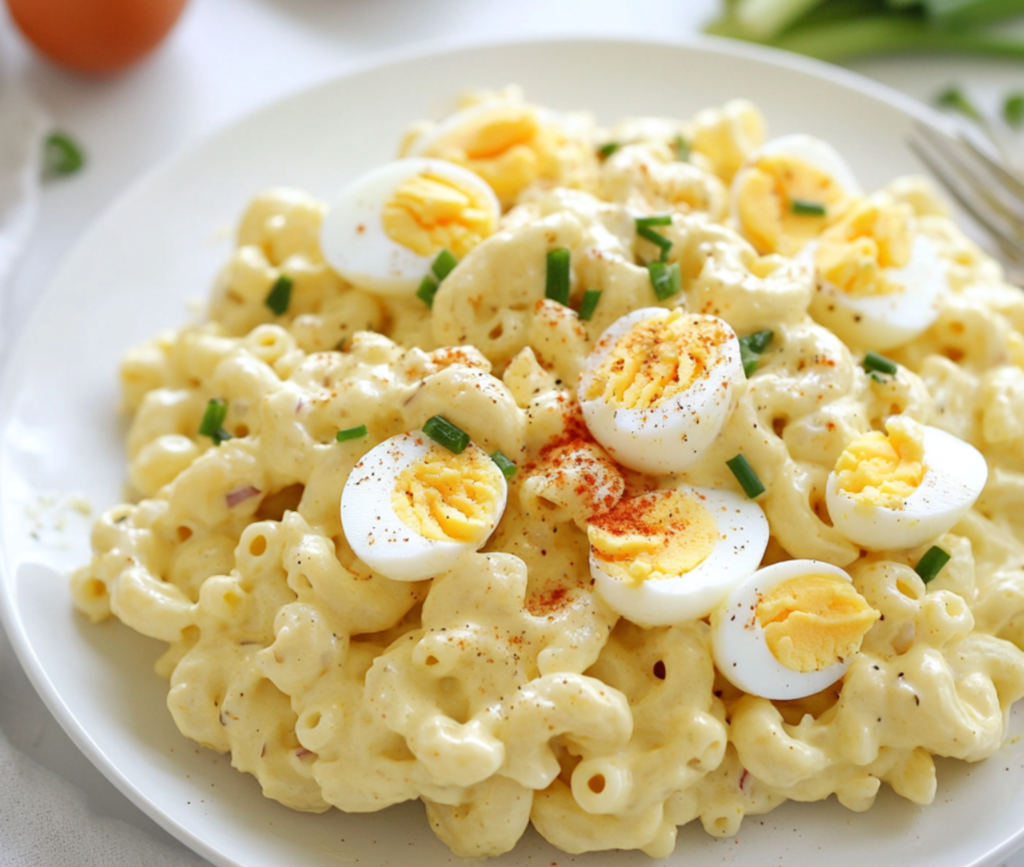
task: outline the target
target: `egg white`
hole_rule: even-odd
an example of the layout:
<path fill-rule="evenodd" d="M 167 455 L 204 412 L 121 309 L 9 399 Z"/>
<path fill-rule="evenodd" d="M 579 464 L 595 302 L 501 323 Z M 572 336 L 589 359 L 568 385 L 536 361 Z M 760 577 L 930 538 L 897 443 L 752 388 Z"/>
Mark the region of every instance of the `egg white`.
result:
<path fill-rule="evenodd" d="M 685 390 L 659 405 L 645 409 L 615 408 L 601 396 L 591 399 L 584 398 L 598 370 L 617 344 L 635 325 L 654 317 L 665 317 L 668 311 L 662 308 L 641 308 L 618 319 L 604 332 L 585 360 L 578 387 L 579 402 L 587 426 L 594 437 L 619 464 L 638 471 L 655 474 L 670 474 L 680 472 L 696 461 L 718 436 L 732 408 L 735 391 L 745 379 L 738 340 L 729 325 L 722 320 L 717 320 L 729 336 L 716 350 L 704 375 L 699 377 Z M 715 320 L 715 317 L 693 314 L 692 319 Z"/>
<path fill-rule="evenodd" d="M 756 609 L 762 596 L 784 581 L 805 575 L 822 574 L 831 575 L 852 584 L 852 579 L 844 570 L 824 562 L 812 560 L 792 560 L 778 563 L 756 571 L 732 590 L 724 603 L 711 614 L 712 653 L 718 671 L 735 686 L 749 694 L 775 700 L 795 699 L 817 693 L 839 680 L 846 672 L 852 661 L 852 657 L 813 672 L 800 672 L 784 666 L 771 652 L 756 614 Z"/>
<path fill-rule="evenodd" d="M 951 529 L 972 506 L 986 485 L 988 469 L 985 457 L 971 445 L 940 429 L 922 425 L 923 433 L 925 474 L 919 487 L 904 500 L 902 509 L 895 509 L 858 502 L 840 491 L 835 471 L 829 474 L 826 489 L 826 505 L 835 529 L 848 539 L 866 549 L 878 551 L 915 547 L 934 539 Z"/>
<path fill-rule="evenodd" d="M 436 445 L 419 430 L 390 438 L 370 450 L 354 467 L 345 484 L 340 501 L 341 520 L 346 539 L 356 556 L 373 570 L 391 579 L 401 581 L 418 581 L 448 571 L 464 556 L 483 546 L 502 516 L 507 500 L 507 484 L 499 469 L 493 477 L 499 496 L 487 530 L 476 543 L 453 540 L 436 540 L 425 538 L 401 520 L 394 510 L 392 498 L 397 478 L 405 468 L 426 456 Z M 471 443 L 466 450 L 475 450 L 489 462 L 486 453 Z"/>
<path fill-rule="evenodd" d="M 501 212 L 498 200 L 488 184 L 472 171 L 444 160 L 416 158 L 399 160 L 384 164 L 358 177 L 344 189 L 330 206 L 321 228 L 321 245 L 324 257 L 337 273 L 360 289 L 377 294 L 390 296 L 414 293 L 428 272 L 437 252 L 424 256 L 390 238 L 385 231 L 382 220 L 383 209 L 401 184 L 417 175 L 431 174 L 450 180 L 460 186 L 474 189 L 483 197 L 496 225 Z"/>
<path fill-rule="evenodd" d="M 644 627 L 668 625 L 705 617 L 720 604 L 735 584 L 757 569 L 768 543 L 769 525 L 761 508 L 754 502 L 729 490 L 677 485 L 675 489 L 699 499 L 715 521 L 719 537 L 708 557 L 690 572 L 674 577 L 648 579 L 637 584 L 624 582 L 607 573 L 601 559 L 591 550 L 590 568 L 597 592 L 619 614 Z M 659 496 L 658 491 L 635 499 L 648 499 Z"/>
<path fill-rule="evenodd" d="M 938 318 L 950 294 L 950 290 L 945 267 L 934 242 L 919 234 L 913 238 L 910 261 L 903 268 L 887 268 L 882 271 L 887 280 L 902 288 L 886 295 L 852 296 L 816 275 L 816 290 L 812 297 L 810 312 L 815 320 L 831 330 L 846 343 L 852 346 L 881 351 L 899 346 L 913 339 L 928 329 Z M 814 255 L 818 245 L 813 241 L 801 252 L 800 259 L 814 271 Z"/>

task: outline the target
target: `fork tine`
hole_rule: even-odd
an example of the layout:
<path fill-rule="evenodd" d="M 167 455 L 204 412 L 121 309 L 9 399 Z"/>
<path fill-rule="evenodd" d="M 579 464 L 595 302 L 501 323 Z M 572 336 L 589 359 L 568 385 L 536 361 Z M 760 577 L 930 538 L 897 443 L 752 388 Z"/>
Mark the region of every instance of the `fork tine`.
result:
<path fill-rule="evenodd" d="M 933 128 L 927 128 L 922 125 L 917 130 L 922 139 L 961 177 L 973 192 L 1009 224 L 1009 228 L 1016 238 L 1024 238 L 1024 210 L 1020 209 L 1018 199 L 1007 201 L 999 187 L 1002 182 L 1002 176 L 995 173 L 986 177 L 981 174 L 993 162 L 986 156 L 981 168 L 968 162 L 974 156 L 965 156 L 962 150 L 971 155 L 981 153 L 974 145 L 962 137 L 952 138 Z M 1012 176 L 1000 167 L 1001 174 L 1013 180 Z"/>
<path fill-rule="evenodd" d="M 1016 196 L 1020 199 L 1024 199 L 1024 182 L 1015 174 L 995 160 L 967 136 L 961 132 L 957 136 L 959 141 L 971 151 L 988 169 L 995 176 Z"/>
<path fill-rule="evenodd" d="M 911 149 L 961 206 L 984 228 L 988 231 L 1007 257 L 1019 265 L 1024 265 L 1024 245 L 1008 235 L 1004 229 L 998 225 L 961 191 L 960 185 L 947 170 L 916 140 L 912 138 L 907 141 Z"/>

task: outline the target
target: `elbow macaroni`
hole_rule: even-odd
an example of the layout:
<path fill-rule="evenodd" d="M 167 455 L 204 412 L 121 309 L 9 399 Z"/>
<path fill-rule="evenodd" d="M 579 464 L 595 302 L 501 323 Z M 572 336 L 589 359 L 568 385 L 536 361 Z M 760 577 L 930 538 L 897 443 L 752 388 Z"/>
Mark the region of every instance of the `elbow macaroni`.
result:
<path fill-rule="evenodd" d="M 883 782 L 914 803 L 928 804 L 936 794 L 934 755 L 978 761 L 1001 745 L 1010 706 L 1024 695 L 1024 333 L 1024 296 L 1004 283 L 1000 269 L 961 234 L 925 183 L 902 178 L 884 194 L 912 209 L 947 265 L 953 292 L 934 326 L 889 354 L 902 365 L 898 378 L 869 378 L 844 342 L 808 315 L 814 285 L 797 260 L 758 253 L 731 225 L 726 185 L 766 131 L 758 109 L 740 100 L 683 121 L 632 118 L 601 135 L 577 116 L 563 127 L 530 108 L 532 137 L 516 159 L 533 172 L 523 191 L 506 190 L 501 230 L 471 251 L 438 290 L 431 310 L 418 299 L 381 298 L 349 285 L 326 264 L 317 237 L 326 206 L 295 190 L 272 190 L 257 197 L 241 220 L 237 247 L 213 288 L 207 323 L 163 334 L 127 354 L 122 369 L 132 503 L 116 506 L 95 523 L 92 562 L 72 577 L 74 604 L 94 621 L 113 614 L 133 629 L 169 644 L 157 667 L 170 683 L 168 706 L 180 731 L 257 777 L 266 795 L 298 810 L 372 811 L 419 797 L 434 831 L 458 856 L 490 856 L 512 849 L 530 821 L 549 842 L 571 853 L 633 847 L 659 858 L 673 851 L 677 825 L 698 819 L 712 836 L 735 835 L 744 816 L 834 794 L 849 810 L 867 810 Z M 682 273 L 684 308 L 725 318 L 740 334 L 771 327 L 775 336 L 717 441 L 684 475 L 694 485 L 735 487 L 725 461 L 740 452 L 759 470 L 772 538 L 765 561 L 810 557 L 848 568 L 858 591 L 881 613 L 841 682 L 807 699 L 774 701 L 743 694 L 716 673 L 705 619 L 646 630 L 617 615 L 591 588 L 586 521 L 650 484 L 582 435 L 574 388 L 585 356 L 607 326 L 632 309 L 661 305 L 644 266 L 654 248 L 633 230 L 636 211 L 674 213 L 664 232 Z M 499 450 L 518 464 L 502 521 L 484 549 L 429 581 L 396 582 L 374 572 L 354 555 L 339 518 L 339 496 L 350 471 L 369 448 L 442 412 L 489 453 Z M 925 549 L 866 554 L 832 527 L 825 502 L 826 477 L 849 441 L 901 414 L 955 433 L 984 452 L 991 473 L 979 503 L 939 542 L 953 557 L 927 588 L 912 568 Z M 573 253 L 572 297 L 597 288 L 602 299 L 589 322 L 545 296 L 545 254 L 563 246 Z M 222 444 L 197 433 L 207 404 L 215 396 L 228 402 Z M 282 274 L 294 281 L 288 311 L 276 317 L 263 300 Z M 335 431 L 366 424 L 367 438 L 336 443 Z M 692 143 L 691 159 L 680 163 L 672 146 L 678 135 Z M 606 139 L 622 145 L 602 160 L 594 152 Z M 431 132 L 421 124 L 405 144 Z"/>

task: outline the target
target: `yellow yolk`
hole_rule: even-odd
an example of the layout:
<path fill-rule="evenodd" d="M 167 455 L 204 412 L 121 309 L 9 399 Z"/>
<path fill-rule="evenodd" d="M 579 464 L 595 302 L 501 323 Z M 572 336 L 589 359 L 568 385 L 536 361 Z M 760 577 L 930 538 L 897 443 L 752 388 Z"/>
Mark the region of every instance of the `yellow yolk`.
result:
<path fill-rule="evenodd" d="M 719 537 L 716 523 L 706 508 L 694 497 L 678 491 L 667 491 L 654 495 L 623 500 L 607 514 L 591 519 L 588 528 L 588 539 L 608 576 L 637 585 L 646 580 L 674 577 L 692 571 L 710 555 Z"/>
<path fill-rule="evenodd" d="M 728 339 L 729 335 L 718 322 L 691 318 L 677 308 L 663 317 L 652 317 L 637 324 L 621 337 L 596 371 L 584 397 L 589 401 L 600 397 L 611 406 L 627 409 L 648 409 L 659 405 L 685 390 L 708 369 L 711 356 L 715 349 Z"/>
<path fill-rule="evenodd" d="M 780 154 L 764 157 L 741 175 L 737 191 L 737 215 L 744 233 L 761 255 L 776 253 L 792 256 L 833 222 L 849 205 L 845 191 L 831 176 L 806 162 L 789 155 Z M 827 210 L 824 216 L 793 212 L 793 201 L 823 206 Z"/>
<path fill-rule="evenodd" d="M 916 490 L 923 480 L 925 474 L 923 434 L 918 425 L 903 419 L 891 419 L 887 425 L 888 435 L 877 432 L 868 433 L 850 443 L 837 461 L 835 468 L 837 487 L 842 494 L 864 504 L 892 509 L 902 509 L 904 500 Z"/>
<path fill-rule="evenodd" d="M 382 214 L 383 227 L 389 238 L 423 256 L 429 256 L 446 247 L 459 259 L 494 231 L 494 220 L 485 198 L 476 190 L 439 175 L 419 174 L 399 185 L 389 201 L 385 204 Z"/>
<path fill-rule="evenodd" d="M 760 597 L 755 614 L 763 629 L 768 649 L 783 666 L 803 673 L 817 671 L 848 658 L 860 648 L 863 638 L 880 615 L 848 582 L 836 576 L 811 574 L 795 577 L 781 582 Z"/>
<path fill-rule="evenodd" d="M 477 450 L 467 450 L 458 456 L 440 447 L 433 447 L 425 457 L 407 467 L 398 475 L 392 495 L 392 507 L 401 521 L 424 538 L 439 541 L 478 542 L 489 533 L 494 523 L 494 516 L 501 503 L 501 484 L 500 471 L 491 459 Z"/>
<path fill-rule="evenodd" d="M 553 144 L 550 133 L 543 127 L 533 110 L 523 106 L 503 106 L 474 117 L 429 146 L 422 155 L 445 159 L 463 166 L 476 173 L 491 186 L 503 206 L 510 206 L 524 188 L 549 172 Z"/>
<path fill-rule="evenodd" d="M 872 203 L 862 203 L 822 235 L 815 257 L 815 266 L 820 277 L 851 296 L 882 295 L 900 291 L 900 286 L 887 279 L 883 269 L 905 267 L 910 260 L 913 241 L 911 227 L 913 214 L 910 206 L 902 203 L 884 206 Z"/>

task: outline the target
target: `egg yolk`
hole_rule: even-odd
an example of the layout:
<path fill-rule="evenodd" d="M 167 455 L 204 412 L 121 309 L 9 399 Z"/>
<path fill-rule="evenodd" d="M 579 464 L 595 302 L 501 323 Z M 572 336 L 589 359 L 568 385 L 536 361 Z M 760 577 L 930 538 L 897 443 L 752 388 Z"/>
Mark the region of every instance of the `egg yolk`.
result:
<path fill-rule="evenodd" d="M 457 455 L 439 447 L 433 447 L 423 458 L 409 465 L 398 475 L 392 494 L 392 506 L 400 520 L 418 534 L 430 540 L 477 543 L 486 536 L 494 525 L 495 514 L 500 507 L 501 485 L 500 471 L 491 459 L 477 449 L 469 449 Z"/>
<path fill-rule="evenodd" d="M 888 294 L 902 290 L 901 285 L 888 279 L 884 269 L 905 267 L 910 261 L 913 238 L 911 228 L 913 214 L 909 204 L 882 205 L 871 203 L 862 203 L 822 235 L 815 256 L 815 265 L 819 276 L 848 295 L 857 297 Z"/>
<path fill-rule="evenodd" d="M 504 207 L 511 205 L 522 190 L 540 177 L 549 174 L 554 144 L 552 135 L 540 122 L 535 111 L 527 106 L 500 106 L 474 117 L 432 144 L 424 153 L 462 165 L 482 177 L 492 188 Z"/>
<path fill-rule="evenodd" d="M 923 433 L 918 425 L 905 419 L 890 419 L 887 425 L 888 435 L 873 431 L 859 437 L 849 444 L 835 465 L 837 488 L 844 495 L 866 505 L 891 509 L 902 509 L 904 500 L 918 488 L 925 476 Z"/>
<path fill-rule="evenodd" d="M 836 576 L 808 574 L 782 581 L 759 598 L 755 614 L 764 632 L 767 646 L 775 658 L 786 668 L 803 673 L 817 671 L 844 660 L 859 650 L 864 636 L 879 617 L 879 612 L 872 608 L 850 583 Z"/>
<path fill-rule="evenodd" d="M 449 178 L 433 174 L 419 174 L 400 184 L 384 207 L 382 214 L 383 227 L 389 238 L 423 256 L 429 256 L 446 247 L 459 259 L 494 231 L 494 218 L 485 196 L 468 185 L 461 185 Z"/>
<path fill-rule="evenodd" d="M 588 528 L 588 537 L 595 556 L 601 560 L 604 570 L 613 578 L 634 584 L 649 580 L 675 577 L 690 572 L 707 559 L 719 538 L 716 522 L 704 505 L 694 497 L 678 491 L 664 491 L 657 494 L 623 500 L 607 514 L 591 519 Z"/>
<path fill-rule="evenodd" d="M 634 410 L 642 410 L 656 407 L 685 391 L 715 363 L 713 353 L 731 336 L 719 321 L 690 316 L 677 309 L 661 317 L 653 317 L 638 323 L 619 339 L 595 372 L 584 396 L 587 400 L 602 399 L 612 407 Z"/>
<path fill-rule="evenodd" d="M 743 232 L 761 255 L 779 253 L 789 256 L 794 255 L 838 218 L 849 205 L 849 200 L 844 190 L 829 174 L 791 155 L 778 154 L 764 157 L 740 175 L 737 190 L 737 215 Z M 799 203 L 824 207 L 825 215 L 801 212 Z"/>

